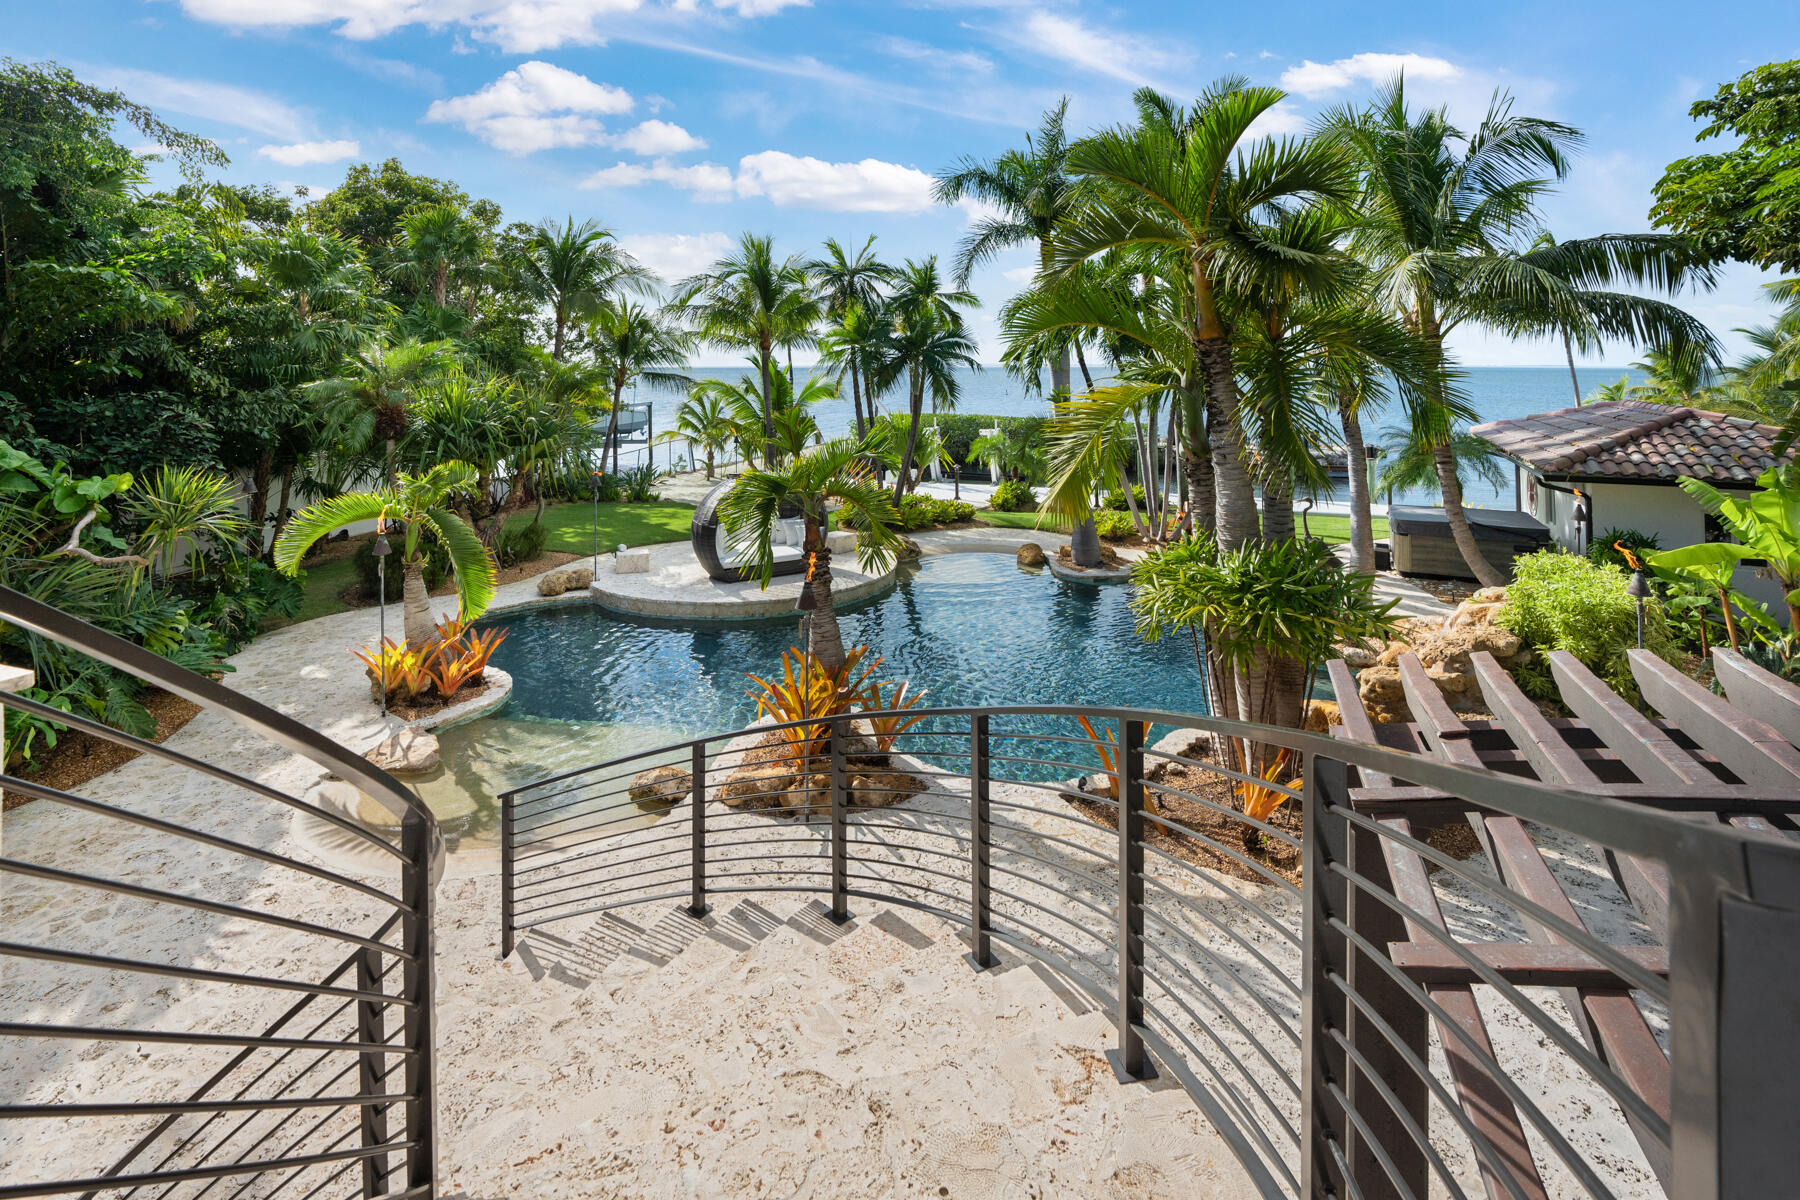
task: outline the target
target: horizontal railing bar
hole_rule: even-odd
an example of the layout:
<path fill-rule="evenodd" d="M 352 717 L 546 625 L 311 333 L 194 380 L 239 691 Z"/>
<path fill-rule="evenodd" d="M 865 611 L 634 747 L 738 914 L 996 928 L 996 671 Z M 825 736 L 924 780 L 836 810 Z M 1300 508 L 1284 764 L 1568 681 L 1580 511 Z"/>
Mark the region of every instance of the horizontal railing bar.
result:
<path fill-rule="evenodd" d="M 1169 795 L 1177 796 L 1232 818 L 1242 824 L 1274 837 L 1296 849 L 1302 848 L 1299 839 L 1291 833 L 1267 822 L 1249 816 L 1241 811 L 1158 781 L 1145 779 L 1144 787 Z M 1145 816 L 1165 825 L 1170 823 L 1168 819 L 1146 811 Z"/>
<path fill-rule="evenodd" d="M 1359 827 L 1370 829 L 1386 841 L 1402 845 L 1532 918 L 1613 970 L 1633 986 L 1666 1003 L 1669 995 L 1667 981 L 1599 939 L 1585 928 L 1572 923 L 1496 879 L 1468 869 L 1466 865 L 1421 841 L 1341 805 L 1331 805 L 1328 811 L 1343 817 Z M 1384 891 L 1358 876 L 1359 885 L 1365 890 Z"/>
<path fill-rule="evenodd" d="M 322 765 L 363 791 L 399 818 L 411 818 L 425 822 L 425 863 L 418 864 L 434 877 L 443 859 L 442 833 L 428 808 L 390 775 L 315 730 L 216 681 L 179 666 L 143 646 L 97 628 L 53 607 L 10 588 L 0 588 L 0 612 L 7 622 L 74 649 L 217 714 L 273 744 Z"/>
<path fill-rule="evenodd" d="M 1487 1161 L 1485 1176 L 1499 1180 L 1507 1188 L 1512 1200 L 1529 1200 L 1503 1157 L 1467 1114 L 1462 1103 L 1451 1095 L 1426 1062 L 1421 1060 L 1411 1047 L 1365 997 L 1349 988 L 1346 981 L 1334 971 L 1323 970 L 1323 981 L 1332 984 L 1382 1036 L 1391 1050 L 1399 1056 L 1411 1070 L 1412 1076 L 1425 1084 L 1442 1107 L 1456 1122 L 1479 1156 Z M 1450 1018 L 1432 1001 L 1428 1010 L 1434 1021 Z"/>
<path fill-rule="evenodd" d="M 0 1022 L 0 1037 L 102 1041 L 130 1041 L 190 1045 L 223 1045 L 271 1048 L 315 1049 L 333 1052 L 376 1052 L 413 1055 L 417 1049 L 349 1040 L 337 1042 L 256 1035 L 215 1034 L 148 1029 Z"/>
<path fill-rule="evenodd" d="M 377 1001 L 402 1007 L 416 1007 L 416 1001 L 355 989 L 305 983 L 272 977 L 167 965 L 151 962 L 0 941 L 0 956 L 46 961 L 133 973 L 159 975 L 262 988 L 305 992 L 310 994 Z"/>
<path fill-rule="evenodd" d="M 1197 770 L 1263 789 L 1274 791 L 1291 800 L 1303 800 L 1302 791 L 1277 783 L 1252 776 L 1225 765 L 1202 759 L 1195 759 L 1185 756 L 1146 748 L 1145 755 L 1193 768 Z"/>
<path fill-rule="evenodd" d="M 80 714 L 69 713 L 16 693 L 10 693 L 6 701 L 6 707 L 30 713 L 43 719 L 73 728 L 105 741 L 178 765 L 323 820 L 372 844 L 398 858 L 405 857 L 399 847 L 353 820 L 282 792 L 270 786 L 161 744 L 137 737 Z"/>
<path fill-rule="evenodd" d="M 1107 773 L 1097 764 L 1078 764 L 1059 760 L 995 754 L 988 760 L 993 763 L 1010 763 L 1028 766 L 1057 767 L 1074 771 L 1082 776 L 1099 773 Z M 995 775 L 992 782 L 1043 782 L 1016 780 L 1003 776 Z"/>
<path fill-rule="evenodd" d="M 1075 824 L 1110 837 L 1116 837 L 1116 827 L 1105 825 L 1068 808 L 1066 804 L 1055 807 L 1043 807 L 1038 805 L 994 798 L 990 800 L 990 807 L 1029 812 Z M 1023 825 L 1011 825 L 1007 828 L 1026 830 Z M 1048 836 L 1028 831 L 1037 836 Z M 1102 853 L 1096 849 L 1092 853 Z"/>
<path fill-rule="evenodd" d="M 1445 929 L 1335 860 L 1327 868 L 1347 879 L 1409 921 L 1414 921 L 1438 942 L 1462 959 L 1482 981 L 1505 997 L 1517 1011 L 1554 1041 L 1585 1073 L 1611 1095 L 1628 1114 L 1641 1120 L 1653 1138 L 1667 1146 L 1670 1136 L 1668 1117 L 1658 1113 L 1574 1034 L 1553 1019 L 1498 972 L 1489 967 Z M 1405 974 L 1382 954 L 1381 968 L 1392 973 Z M 1349 926 L 1332 916 L 1330 926 L 1340 934 L 1349 930 Z"/>
<path fill-rule="evenodd" d="M 147 1186 L 165 1182 L 176 1183 L 210 1178 L 300 1168 L 348 1159 L 360 1159 L 414 1149 L 418 1143 L 406 1140 L 396 1140 L 374 1145 L 291 1158 L 189 1168 L 150 1174 L 94 1177 L 89 1179 L 18 1185 L 0 1185 L 0 1200 L 22 1200 L 26 1198 L 61 1195 L 73 1192 Z"/>
<path fill-rule="evenodd" d="M 1154 1054 L 1159 1064 L 1167 1069 L 1225 1141 L 1234 1158 L 1249 1176 L 1252 1185 L 1264 1200 L 1283 1200 L 1299 1192 L 1297 1181 L 1287 1190 L 1277 1181 L 1264 1155 L 1256 1153 L 1236 1124 L 1214 1099 L 1212 1092 L 1189 1067 L 1187 1058 L 1178 1052 L 1164 1035 L 1145 1023 L 1133 1028 Z M 1197 1061 L 1203 1063 L 1216 1080 L 1221 1076 L 1185 1036 L 1171 1028 L 1170 1035 L 1187 1047 Z M 1278 1154 L 1272 1158 L 1287 1179 L 1294 1179 L 1284 1157 Z M 1239 1098 L 1238 1107 L 1248 1109 Z"/>
<path fill-rule="evenodd" d="M 376 887 L 290 857 L 87 798 L 0 774 L 0 786 L 42 800 L 64 805 L 165 834 L 221 849 L 276 866 L 297 871 L 363 894 L 396 908 L 405 907 L 400 899 Z"/>
<path fill-rule="evenodd" d="M 254 1112 L 336 1106 L 341 1108 L 382 1106 L 409 1101 L 413 1098 L 405 1094 L 342 1097 L 282 1097 L 269 1099 L 171 1102 L 147 1101 L 112 1103 L 80 1103 L 44 1105 L 0 1105 L 0 1119 L 90 1117 L 107 1116 L 167 1114 L 179 1115 L 214 1112 Z"/>
<path fill-rule="evenodd" d="M 1171 956 L 1169 962 L 1181 977 L 1198 990 L 1212 1007 L 1225 1016 L 1233 1027 L 1269 1066 L 1298 1101 L 1302 1096 L 1302 1089 L 1289 1070 L 1281 1065 L 1263 1040 L 1255 1036 L 1217 992 Z M 1158 984 L 1174 1003 L 1225 1053 L 1238 1073 L 1248 1080 L 1270 1112 L 1279 1115 L 1292 1138 L 1298 1145 L 1300 1135 L 1286 1120 L 1279 1107 L 1266 1093 L 1257 1079 L 1227 1045 L 1213 1027 L 1214 1022 L 1204 1018 L 1190 1006 L 1184 997 L 1160 978 L 1147 955 L 1144 967 L 1145 978 Z M 1300 1045 L 1300 1040 L 1296 1034 L 1291 1040 L 1297 1049 Z"/>
<path fill-rule="evenodd" d="M 1088 792 L 1065 781 L 1055 782 L 994 778 L 991 783 L 1002 783 L 1044 794 L 1065 803 L 1071 797 L 1095 804 L 1117 812 L 1119 807 L 1116 799 Z M 1105 833 L 1116 834 L 1116 828 L 1104 825 L 1084 817 L 1075 818 L 1073 814 L 1064 812 L 1055 814 L 1068 819 L 1079 819 Z M 1053 810 L 1011 801 L 993 800 L 993 804 L 1049 813 Z"/>
<path fill-rule="evenodd" d="M 1403 1126 L 1415 1145 L 1425 1153 L 1434 1170 L 1450 1192 L 1453 1200 L 1468 1200 L 1467 1195 L 1455 1180 L 1433 1144 L 1383 1078 L 1381 1072 L 1335 1027 L 1326 1024 L 1324 1031 L 1327 1036 L 1377 1091 L 1392 1114 Z M 1365 1127 L 1364 1136 L 1370 1136 Z"/>
<path fill-rule="evenodd" d="M 1361 1145 L 1374 1155 L 1400 1200 L 1422 1200 L 1405 1183 L 1401 1172 L 1364 1118 L 1357 1112 L 1356 1107 L 1342 1087 L 1333 1079 L 1325 1078 L 1322 1083 L 1326 1091 L 1338 1104 L 1345 1116 L 1361 1135 Z"/>
<path fill-rule="evenodd" d="M 0 858 L 0 871 L 117 893 L 271 925 L 376 949 L 410 961 L 414 956 L 377 940 L 336 930 L 307 922 L 143 886 L 95 877 L 9 858 Z"/>
<path fill-rule="evenodd" d="M 1265 876 L 1264 880 L 1248 880 L 1244 882 L 1273 887 L 1298 901 L 1302 894 L 1301 888 L 1264 864 L 1258 863 L 1253 859 L 1247 859 L 1246 864 L 1256 869 L 1259 875 Z M 1147 841 L 1137 841 L 1137 845 L 1141 846 L 1145 851 L 1177 866 L 1189 874 L 1198 875 L 1210 880 L 1220 873 L 1212 868 L 1202 868 Z M 1178 824 L 1176 830 L 1228 857 L 1238 859 L 1232 848 L 1207 835 Z M 1153 819 L 1146 813 L 1146 820 Z"/>
<path fill-rule="evenodd" d="M 553 841 L 559 838 L 657 815 L 638 808 L 630 800 L 625 803 L 529 825 L 521 825 L 515 816 L 515 846 L 525 846 Z M 518 834 L 536 834 L 567 822 L 581 820 L 585 817 L 606 815 L 609 819 L 559 834 L 554 838 L 519 838 Z M 590 801 L 580 801 L 570 807 L 585 805 Z"/>
<path fill-rule="evenodd" d="M 1381 951 L 1359 933 L 1331 917 L 1331 927 L 1339 934 L 1348 938 L 1436 1021 L 1441 1035 L 1446 1031 L 1465 1048 L 1464 1058 L 1481 1071 L 1534 1126 L 1591 1195 L 1611 1195 L 1585 1161 L 1569 1144 L 1554 1120 L 1542 1112 L 1492 1054 L 1482 1049 L 1474 1036 L 1436 1002 L 1424 988 L 1412 981 L 1386 960 Z M 1355 994 L 1344 979 L 1334 971 L 1326 971 L 1326 976 L 1347 998 Z"/>
<path fill-rule="evenodd" d="M 672 864 L 640 871 L 608 876 L 601 880 L 527 893 L 515 892 L 515 904 L 581 888 L 602 887 L 623 880 L 666 871 L 688 870 L 687 860 L 678 858 Z M 816 839 L 804 838 L 785 839 L 750 839 L 730 842 L 708 843 L 708 862 L 736 860 L 714 859 L 710 856 L 710 850 L 748 846 L 779 845 L 822 845 Z M 540 881 L 530 886 L 539 887 L 546 883 L 559 882 L 615 867 L 632 865 L 647 860 L 643 857 L 619 863 L 602 865 Z M 772 857 L 802 857 L 785 852 Z M 668 858 L 673 851 L 651 857 Z"/>

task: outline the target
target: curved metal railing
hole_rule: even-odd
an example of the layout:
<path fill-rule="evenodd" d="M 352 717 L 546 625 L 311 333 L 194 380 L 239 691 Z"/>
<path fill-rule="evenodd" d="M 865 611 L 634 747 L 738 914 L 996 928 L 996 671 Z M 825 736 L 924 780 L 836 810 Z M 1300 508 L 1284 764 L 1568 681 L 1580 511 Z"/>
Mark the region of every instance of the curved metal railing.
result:
<path fill-rule="evenodd" d="M 4 1021 L 0 1021 L 0 1196 L 424 1197 L 434 1195 L 431 899 L 444 854 L 438 825 L 420 801 L 385 772 L 286 715 L 18 593 L 0 588 L 0 619 L 199 705 L 199 721 L 217 721 L 223 753 L 213 760 L 137 738 L 21 695 L 0 702 L 142 755 L 147 761 L 78 789 L 0 775 L 5 790 L 33 801 L 6 816 L 0 854 Z M 321 770 L 355 787 L 389 814 L 382 832 L 298 796 Z M 383 864 L 366 879 L 329 864 L 293 842 L 294 822 L 338 836 Z"/>
<path fill-rule="evenodd" d="M 864 716 L 833 718 L 822 748 L 787 787 L 761 776 L 753 742 L 800 723 L 695 739 L 544 779 L 502 795 L 502 957 L 526 938 L 550 958 L 614 910 L 674 901 L 704 921 L 713 896 L 788 891 L 828 897 L 831 918 L 846 922 L 857 899 L 921 909 L 963 927 L 977 971 L 996 964 L 996 947 L 1043 961 L 1112 1011 L 1118 1042 L 1108 1055 L 1122 1081 L 1162 1071 L 1176 1078 L 1231 1147 L 1258 1193 L 1268 1196 L 1719 1196 L 1731 1158 L 1719 1031 L 1720 924 L 1737 903 L 1792 919 L 1800 891 L 1800 847 L 1753 841 L 1725 826 L 1362 744 L 1165 712 L 1048 706 L 930 709 L 882 753 Z M 1623 894 L 1588 899 L 1587 926 L 1551 911 L 1521 882 L 1446 852 L 1393 813 L 1402 795 L 1441 825 L 1470 813 L 1515 816 L 1554 839 L 1561 869 L 1596 878 L 1604 849 L 1668 864 L 1682 912 L 1661 960 Z M 1627 997 L 1659 1037 L 1625 1062 L 1569 1014 L 1588 994 Z M 1230 772 L 1203 751 L 1221 738 L 1250 738 L 1291 752 L 1298 789 Z M 1267 820 L 1246 817 L 1240 788 L 1269 787 L 1286 802 Z M 1521 929 L 1547 930 L 1558 946 L 1525 947 Z"/>

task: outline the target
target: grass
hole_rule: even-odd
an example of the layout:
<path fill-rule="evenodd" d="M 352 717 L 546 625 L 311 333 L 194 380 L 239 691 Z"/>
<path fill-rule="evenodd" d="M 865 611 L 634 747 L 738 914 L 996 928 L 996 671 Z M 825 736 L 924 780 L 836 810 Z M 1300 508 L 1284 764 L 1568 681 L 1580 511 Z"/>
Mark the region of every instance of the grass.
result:
<path fill-rule="evenodd" d="M 632 504 L 614 502 L 599 505 L 599 545 L 602 553 L 610 552 L 621 543 L 634 546 L 683 540 L 689 536 L 694 506 L 672 502 Z M 359 579 L 352 555 L 346 555 L 305 569 L 304 596 L 297 622 L 350 610 L 339 595 Z M 594 510 L 591 503 L 575 502 L 549 505 L 541 518 L 548 531 L 545 550 L 579 554 L 591 554 L 594 544 Z M 533 514 L 529 510 L 509 517 L 509 527 L 529 523 Z"/>
<path fill-rule="evenodd" d="M 1308 517 L 1306 524 L 1312 535 L 1332 544 L 1349 542 L 1350 528 L 1348 516 L 1315 513 Z M 979 522 L 996 527 L 1019 529 L 1037 529 L 1038 514 L 1034 512 L 1014 513 L 979 510 L 976 517 Z M 1371 520 L 1375 539 L 1382 539 L 1388 537 L 1388 526 L 1385 518 L 1376 517 Z"/>

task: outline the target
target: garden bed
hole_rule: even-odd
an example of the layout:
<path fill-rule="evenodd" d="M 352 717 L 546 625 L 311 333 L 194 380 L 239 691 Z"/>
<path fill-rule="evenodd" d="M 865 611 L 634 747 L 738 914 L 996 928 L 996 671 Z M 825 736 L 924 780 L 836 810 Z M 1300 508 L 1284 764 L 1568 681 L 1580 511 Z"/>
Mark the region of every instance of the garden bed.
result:
<path fill-rule="evenodd" d="M 52 750 L 34 755 L 35 768 L 24 776 L 29 782 L 71 793 L 89 781 L 139 756 L 139 752 L 80 731 L 65 730 Z M 143 694 L 141 701 L 156 723 L 155 733 L 146 740 L 161 744 L 201 712 L 199 705 L 154 687 Z M 13 809 L 34 798 L 8 791 L 0 802 L 0 811 Z"/>

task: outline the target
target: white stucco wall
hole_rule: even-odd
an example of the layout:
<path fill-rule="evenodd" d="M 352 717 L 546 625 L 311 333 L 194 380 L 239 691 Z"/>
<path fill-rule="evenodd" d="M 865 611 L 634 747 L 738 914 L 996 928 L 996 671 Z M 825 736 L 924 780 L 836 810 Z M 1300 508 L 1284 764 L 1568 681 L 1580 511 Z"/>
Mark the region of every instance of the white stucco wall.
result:
<path fill-rule="evenodd" d="M 1594 483 L 1580 485 L 1591 505 L 1593 534 L 1597 537 L 1613 526 L 1655 535 L 1666 550 L 1702 542 L 1705 537 L 1705 515 L 1702 509 L 1676 485 Z M 1541 478 L 1532 474 L 1527 479 L 1536 481 L 1534 504 L 1528 497 L 1524 507 L 1548 527 L 1555 542 L 1570 551 L 1581 551 L 1582 532 L 1574 519 L 1575 497 L 1543 486 Z M 1737 570 L 1733 584 L 1748 596 L 1768 606 L 1770 612 L 1785 621 L 1785 605 L 1779 585 L 1759 568 L 1744 567 Z M 1726 495 L 1745 499 L 1751 492 L 1726 490 Z"/>

